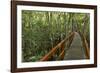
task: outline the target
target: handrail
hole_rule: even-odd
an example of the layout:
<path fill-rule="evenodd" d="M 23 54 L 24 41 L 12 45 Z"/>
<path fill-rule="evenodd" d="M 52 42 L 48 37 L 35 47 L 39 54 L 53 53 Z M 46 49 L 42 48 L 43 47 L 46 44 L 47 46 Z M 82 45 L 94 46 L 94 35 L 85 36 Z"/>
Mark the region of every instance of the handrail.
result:
<path fill-rule="evenodd" d="M 85 49 L 86 57 L 88 60 L 90 57 L 90 49 L 89 49 L 87 41 L 84 35 L 83 36 L 83 44 Z"/>
<path fill-rule="evenodd" d="M 87 41 L 84 35 L 80 32 L 79 33 L 83 42 L 83 46 L 85 50 L 85 55 L 88 60 L 90 57 L 90 49 L 89 49 Z"/>
<path fill-rule="evenodd" d="M 68 39 L 72 37 L 75 33 L 73 32 L 71 33 L 70 34 L 70 35 L 63 40 L 57 45 L 53 48 L 52 48 L 50 52 L 40 59 L 40 61 L 45 61 L 49 60 L 50 57 L 54 55 L 57 50 L 60 49 L 62 50 L 61 54 L 58 56 L 60 57 L 64 56 L 64 45 L 63 45 L 67 40 L 68 42 Z"/>

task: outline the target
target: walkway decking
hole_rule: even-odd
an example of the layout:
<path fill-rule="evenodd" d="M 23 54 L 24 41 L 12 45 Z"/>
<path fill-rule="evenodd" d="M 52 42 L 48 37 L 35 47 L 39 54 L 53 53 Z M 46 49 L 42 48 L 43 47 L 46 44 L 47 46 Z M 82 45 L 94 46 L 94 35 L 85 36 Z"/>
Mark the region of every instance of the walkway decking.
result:
<path fill-rule="evenodd" d="M 83 47 L 82 49 L 82 43 L 80 35 L 76 32 L 75 31 L 75 36 L 74 37 L 71 45 L 70 48 L 66 48 L 65 47 L 66 51 L 65 55 L 64 60 L 76 60 L 85 59 L 86 57 L 85 56 L 85 52 Z"/>

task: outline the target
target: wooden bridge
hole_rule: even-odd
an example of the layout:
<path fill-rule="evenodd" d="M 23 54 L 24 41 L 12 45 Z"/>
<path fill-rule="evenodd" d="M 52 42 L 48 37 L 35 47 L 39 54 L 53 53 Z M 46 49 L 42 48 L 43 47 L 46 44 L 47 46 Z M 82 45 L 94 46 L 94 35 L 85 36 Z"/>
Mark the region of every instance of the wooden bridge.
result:
<path fill-rule="evenodd" d="M 59 43 L 54 47 L 45 55 L 39 60 L 42 61 L 47 61 L 54 60 L 52 61 L 57 60 L 74 60 L 85 59 L 89 59 L 90 57 L 88 44 L 85 37 L 83 37 L 85 36 L 76 32 L 71 32 L 73 33 L 70 33 L 68 37 L 67 37 Z"/>

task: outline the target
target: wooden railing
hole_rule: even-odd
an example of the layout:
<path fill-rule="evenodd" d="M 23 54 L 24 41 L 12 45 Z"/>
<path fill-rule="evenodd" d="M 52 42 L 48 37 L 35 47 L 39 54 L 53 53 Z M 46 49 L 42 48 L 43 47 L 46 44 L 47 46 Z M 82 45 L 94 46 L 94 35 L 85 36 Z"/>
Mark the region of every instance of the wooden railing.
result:
<path fill-rule="evenodd" d="M 84 35 L 80 32 L 78 33 L 80 34 L 82 41 L 85 52 L 85 55 L 88 60 L 90 57 L 90 49 L 86 39 Z"/>
<path fill-rule="evenodd" d="M 84 35 L 83 36 L 83 46 L 85 49 L 85 54 L 87 59 L 91 58 L 90 57 L 90 49 L 89 49 L 87 41 Z"/>
<path fill-rule="evenodd" d="M 60 42 L 60 43 L 50 50 L 50 52 L 49 52 L 39 60 L 42 61 L 47 61 L 51 59 L 57 52 L 58 50 L 60 52 L 58 56 L 58 59 L 61 59 L 59 60 L 64 59 L 65 51 L 64 47 L 65 49 L 65 45 L 67 42 L 71 44 L 72 41 L 74 36 L 75 32 L 71 32 L 73 33 L 70 33 L 70 35 Z"/>

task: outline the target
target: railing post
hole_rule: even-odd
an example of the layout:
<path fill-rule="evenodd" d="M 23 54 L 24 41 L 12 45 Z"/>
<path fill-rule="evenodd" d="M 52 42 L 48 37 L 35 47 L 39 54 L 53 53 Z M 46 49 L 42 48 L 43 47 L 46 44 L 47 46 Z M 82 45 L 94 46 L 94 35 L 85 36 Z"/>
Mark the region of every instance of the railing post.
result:
<path fill-rule="evenodd" d="M 64 42 L 61 46 L 61 52 L 59 56 L 62 61 L 64 59 L 65 49 L 64 51 L 65 45 L 65 44 Z"/>

